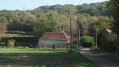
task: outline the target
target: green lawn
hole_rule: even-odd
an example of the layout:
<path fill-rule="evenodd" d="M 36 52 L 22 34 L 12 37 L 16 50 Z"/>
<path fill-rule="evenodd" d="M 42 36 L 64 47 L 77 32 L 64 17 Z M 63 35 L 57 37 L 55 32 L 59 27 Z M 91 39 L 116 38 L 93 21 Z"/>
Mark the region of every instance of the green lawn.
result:
<path fill-rule="evenodd" d="M 35 48 L 37 49 L 31 48 L 26 48 L 28 49 L 22 48 L 0 48 L 0 66 L 13 67 L 27 67 L 31 66 L 36 67 L 65 67 L 65 66 L 67 67 L 67 64 L 68 66 L 70 62 L 71 66 L 68 67 L 90 67 L 90 66 L 93 67 L 99 67 L 99 66 L 91 61 L 84 57 L 79 53 L 80 49 L 77 50 L 76 48 L 72 53 L 68 53 L 69 49 L 43 49 Z M 69 60 L 66 60 L 67 59 Z"/>

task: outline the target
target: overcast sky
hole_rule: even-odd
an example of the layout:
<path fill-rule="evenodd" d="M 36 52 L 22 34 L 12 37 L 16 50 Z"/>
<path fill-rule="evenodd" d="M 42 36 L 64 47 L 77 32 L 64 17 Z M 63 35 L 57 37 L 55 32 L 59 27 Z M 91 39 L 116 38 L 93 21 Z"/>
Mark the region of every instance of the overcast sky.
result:
<path fill-rule="evenodd" d="M 99 2 L 110 1 L 108 0 L 1 0 L 0 3 L 0 10 L 6 9 L 7 10 L 18 10 L 16 9 L 21 10 L 26 10 L 30 9 L 31 10 L 36 8 L 40 6 L 50 5 L 54 5 L 58 4 L 63 5 L 68 4 L 79 5 L 80 3 L 80 5 L 85 3 L 89 4 L 90 3 L 94 3 Z"/>

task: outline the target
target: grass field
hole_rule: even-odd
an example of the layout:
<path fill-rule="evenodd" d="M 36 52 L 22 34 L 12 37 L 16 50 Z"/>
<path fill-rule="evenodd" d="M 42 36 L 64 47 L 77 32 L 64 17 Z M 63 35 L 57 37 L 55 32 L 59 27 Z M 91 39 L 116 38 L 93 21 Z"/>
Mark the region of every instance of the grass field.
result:
<path fill-rule="evenodd" d="M 70 49 L 43 49 L 35 48 L 37 49 L 31 48 L 26 49 L 20 48 L 22 49 L 18 48 L 0 48 L 0 67 L 4 67 L 2 66 L 7 67 L 91 67 L 89 66 L 94 67 L 99 67 L 99 66 L 86 58 L 82 56 L 79 52 L 80 49 L 76 51 L 75 49 L 72 53 L 68 53 L 68 50 Z"/>
<path fill-rule="evenodd" d="M 52 67 L 60 67 L 63 59 L 64 54 L 67 52 L 67 49 L 29 49 L 31 48 L 25 49 L 10 48 L 1 48 L 0 51 L 0 66 L 6 66 L 6 65 L 10 67 L 10 66 L 13 67 L 17 67 L 15 66 L 20 67 L 22 67 L 20 66 L 25 67 L 31 66 L 36 67 L 49 67 L 47 66 Z"/>

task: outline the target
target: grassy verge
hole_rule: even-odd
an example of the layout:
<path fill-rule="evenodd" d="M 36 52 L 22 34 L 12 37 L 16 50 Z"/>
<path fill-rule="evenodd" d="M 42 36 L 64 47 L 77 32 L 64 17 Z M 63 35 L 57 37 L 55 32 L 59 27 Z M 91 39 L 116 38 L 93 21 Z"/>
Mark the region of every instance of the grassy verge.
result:
<path fill-rule="evenodd" d="M 105 58 L 116 62 L 119 62 L 119 55 L 116 53 L 111 53 L 103 52 L 99 49 L 93 48 L 91 48 L 91 52 L 97 55 Z"/>
<path fill-rule="evenodd" d="M 69 63 L 72 64 L 73 67 L 100 67 L 100 66 L 90 60 L 83 56 L 79 53 L 82 48 L 80 46 L 79 49 L 73 49 L 73 52 L 67 55 L 69 60 Z"/>

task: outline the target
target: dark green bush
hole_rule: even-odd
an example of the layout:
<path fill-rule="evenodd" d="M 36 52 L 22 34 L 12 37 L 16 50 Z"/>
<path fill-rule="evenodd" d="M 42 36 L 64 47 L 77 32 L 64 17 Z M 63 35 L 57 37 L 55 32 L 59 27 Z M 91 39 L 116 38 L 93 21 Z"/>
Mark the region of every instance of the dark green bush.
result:
<path fill-rule="evenodd" d="M 107 34 L 107 36 L 106 34 L 103 38 L 103 43 L 101 40 L 100 42 L 102 43 L 100 47 L 101 49 L 101 50 L 109 52 L 113 52 L 117 50 L 115 49 L 119 49 L 117 48 L 119 43 L 118 41 L 119 41 L 116 37 L 115 37 L 112 35 Z"/>
<path fill-rule="evenodd" d="M 52 47 L 52 49 L 56 49 L 56 45 L 54 44 Z"/>
<path fill-rule="evenodd" d="M 80 39 L 82 43 L 82 46 L 85 47 L 89 47 L 94 46 L 95 40 L 94 42 L 94 37 L 88 36 L 82 36 Z"/>
<path fill-rule="evenodd" d="M 12 39 L 15 40 L 15 45 L 13 46 L 18 46 L 31 47 L 37 47 L 38 39 L 39 38 L 31 37 L 3 37 L 5 38 L 1 38 L 2 43 L 3 42 L 7 42 L 5 43 L 9 42 L 7 41 Z"/>
<path fill-rule="evenodd" d="M 5 46 L 5 42 L 0 42 L 0 46 Z"/>

